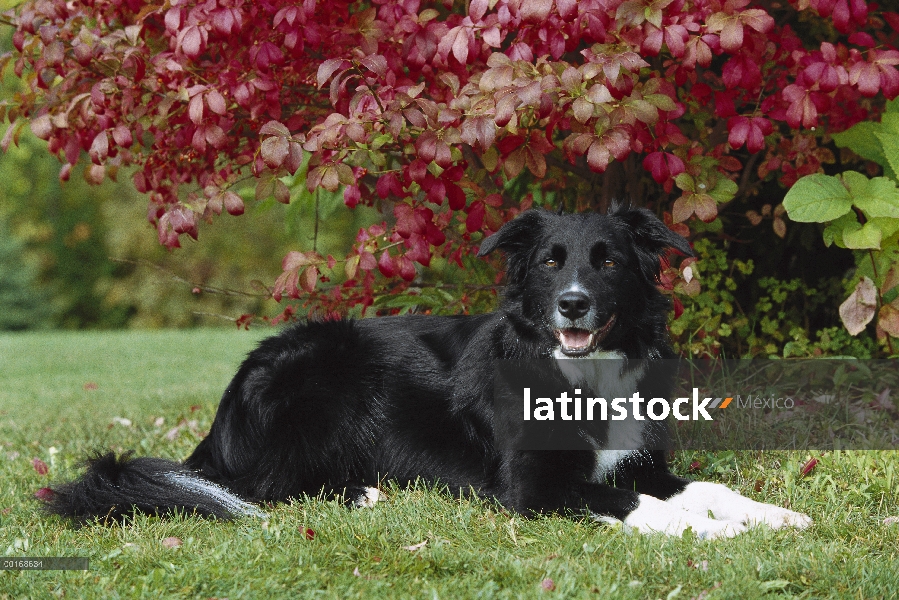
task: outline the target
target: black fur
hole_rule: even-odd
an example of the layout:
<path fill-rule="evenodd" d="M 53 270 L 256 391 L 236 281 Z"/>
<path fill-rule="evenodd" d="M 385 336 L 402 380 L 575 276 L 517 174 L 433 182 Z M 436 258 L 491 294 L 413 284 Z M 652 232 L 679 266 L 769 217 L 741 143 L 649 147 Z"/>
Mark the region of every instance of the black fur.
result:
<path fill-rule="evenodd" d="M 480 256 L 501 249 L 507 254 L 508 288 L 498 312 L 477 316 L 435 317 L 411 316 L 295 325 L 262 342 L 246 359 L 224 393 L 210 432 L 182 465 L 158 459 L 105 456 L 91 460 L 82 479 L 57 487 L 49 511 L 77 519 L 120 517 L 134 510 L 158 514 L 178 510 L 225 518 L 244 512 L 188 486 L 173 486 L 163 473 L 193 474 L 197 481 L 214 482 L 249 502 L 278 501 L 326 492 L 360 494 L 363 486 L 376 486 L 385 478 L 403 483 L 419 480 L 443 484 L 454 490 L 473 489 L 523 513 L 582 509 L 623 519 L 636 505 L 638 492 L 665 498 L 682 490 L 686 481 L 669 474 L 662 452 L 646 450 L 636 460 L 620 464 L 606 481 L 591 481 L 596 456 L 584 451 L 516 452 L 496 448 L 493 437 L 493 363 L 494 359 L 551 357 L 565 332 L 592 332 L 590 347 L 564 347 L 568 354 L 615 350 L 634 360 L 672 357 L 666 330 L 667 301 L 656 289 L 660 255 L 670 248 L 692 255 L 689 245 L 646 210 L 618 207 L 607 214 L 558 215 L 544 210 L 528 211 L 482 242 Z"/>

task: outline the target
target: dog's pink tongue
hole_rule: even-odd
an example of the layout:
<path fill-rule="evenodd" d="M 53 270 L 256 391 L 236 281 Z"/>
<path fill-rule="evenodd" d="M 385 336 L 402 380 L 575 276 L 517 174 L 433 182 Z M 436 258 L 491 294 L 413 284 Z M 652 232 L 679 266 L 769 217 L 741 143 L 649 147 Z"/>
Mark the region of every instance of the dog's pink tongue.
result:
<path fill-rule="evenodd" d="M 589 345 L 591 336 L 589 330 L 579 329 L 564 329 L 560 331 L 560 340 L 563 345 L 568 348 L 583 348 Z"/>

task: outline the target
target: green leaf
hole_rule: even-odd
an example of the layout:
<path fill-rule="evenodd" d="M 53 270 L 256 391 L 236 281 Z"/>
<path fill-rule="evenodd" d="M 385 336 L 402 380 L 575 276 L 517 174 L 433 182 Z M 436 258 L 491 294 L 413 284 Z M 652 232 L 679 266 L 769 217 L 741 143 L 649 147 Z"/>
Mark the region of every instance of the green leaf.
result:
<path fill-rule="evenodd" d="M 675 177 L 675 182 L 678 188 L 686 192 L 696 192 L 696 184 L 694 178 L 690 175 L 685 172 L 680 174 Z"/>
<path fill-rule="evenodd" d="M 677 107 L 674 101 L 666 94 L 649 94 L 644 97 L 646 101 L 660 109 L 666 111 L 674 111 Z"/>
<path fill-rule="evenodd" d="M 729 179 L 722 177 L 715 186 L 709 193 L 717 202 L 722 203 L 728 202 L 734 198 L 739 188 L 736 183 Z"/>
<path fill-rule="evenodd" d="M 798 222 L 811 222 L 822 223 L 833 220 L 849 212 L 852 206 L 852 199 L 847 189 L 839 179 L 821 174 L 812 174 L 799 179 L 786 194 L 783 204 L 791 220 Z"/>
<path fill-rule="evenodd" d="M 875 136 L 878 133 L 895 134 L 899 134 L 899 114 L 893 113 L 887 113 L 882 116 L 879 130 L 875 132 Z"/>
<path fill-rule="evenodd" d="M 899 230 L 899 219 L 882 217 L 877 217 L 869 220 L 870 223 L 875 223 L 882 233 L 883 240 L 885 240 L 894 234 Z"/>
<path fill-rule="evenodd" d="M 870 222 L 853 231 L 843 230 L 843 240 L 847 248 L 854 249 L 880 249 L 882 237 L 882 232 L 876 223 Z"/>
<path fill-rule="evenodd" d="M 852 171 L 842 173 L 843 180 L 848 188 L 853 200 L 853 204 L 863 211 L 868 218 L 881 217 L 899 218 L 899 192 L 894 181 L 884 177 L 869 179 L 860 173 Z"/>
<path fill-rule="evenodd" d="M 875 135 L 880 142 L 886 159 L 884 163 L 881 163 L 885 170 L 885 174 L 895 180 L 897 172 L 899 174 L 899 134 L 882 132 Z M 895 115 L 898 119 L 899 115 Z"/>
<path fill-rule="evenodd" d="M 823 232 L 823 237 L 826 247 L 834 243 L 841 248 L 846 248 L 846 244 L 843 240 L 844 231 L 853 231 L 861 229 L 861 225 L 857 220 L 856 214 L 851 211 L 841 217 L 829 223 Z"/>
<path fill-rule="evenodd" d="M 876 135 L 882 131 L 882 126 L 877 123 L 865 121 L 857 124 L 843 132 L 831 135 L 838 147 L 847 148 L 864 158 L 875 162 L 883 166 L 887 164 L 882 145 Z"/>

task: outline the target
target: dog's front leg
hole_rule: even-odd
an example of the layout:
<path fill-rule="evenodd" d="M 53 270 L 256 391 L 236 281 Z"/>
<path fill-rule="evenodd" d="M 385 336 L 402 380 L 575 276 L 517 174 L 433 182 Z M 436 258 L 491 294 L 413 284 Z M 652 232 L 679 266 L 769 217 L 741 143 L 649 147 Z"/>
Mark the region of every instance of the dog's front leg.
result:
<path fill-rule="evenodd" d="M 813 521 L 806 515 L 770 504 L 760 503 L 745 497 L 721 484 L 706 482 L 696 482 L 676 476 L 669 471 L 662 452 L 646 451 L 634 456 L 633 460 L 620 464 L 614 474 L 615 485 L 663 500 L 671 507 L 706 517 L 710 514 L 718 521 L 727 521 L 747 526 L 766 524 L 775 529 L 786 526 L 805 528 Z"/>
<path fill-rule="evenodd" d="M 596 483 L 585 485 L 582 494 L 588 509 L 599 520 L 604 522 L 621 521 L 627 529 L 632 529 L 645 533 L 660 533 L 679 536 L 689 528 L 701 539 L 732 537 L 746 530 L 744 525 L 732 521 L 711 519 L 704 515 L 693 512 L 689 512 L 650 495 Z M 627 499 L 624 513 L 610 510 L 610 502 L 619 505 L 623 499 Z"/>
<path fill-rule="evenodd" d="M 534 452 L 521 454 L 509 460 L 510 472 L 516 474 L 498 497 L 503 504 L 522 513 L 573 512 L 587 511 L 601 521 L 621 521 L 626 528 L 646 533 L 663 533 L 669 535 L 680 535 L 690 527 L 699 538 L 731 537 L 746 530 L 741 523 L 711 519 L 704 515 L 686 511 L 671 505 L 660 499 L 627 486 L 617 487 L 603 483 L 585 481 L 579 462 L 585 455 L 576 452 L 564 453 L 544 453 Z M 587 460 L 592 461 L 592 456 L 586 455 Z M 683 479 L 678 489 L 683 489 Z"/>
<path fill-rule="evenodd" d="M 812 524 L 812 520 L 807 515 L 774 505 L 758 502 L 744 496 L 721 484 L 706 482 L 690 482 L 683 490 L 667 499 L 667 505 L 694 513 L 706 515 L 710 512 L 718 519 L 740 522 L 749 526 L 763 523 L 775 529 L 787 526 L 803 529 Z"/>

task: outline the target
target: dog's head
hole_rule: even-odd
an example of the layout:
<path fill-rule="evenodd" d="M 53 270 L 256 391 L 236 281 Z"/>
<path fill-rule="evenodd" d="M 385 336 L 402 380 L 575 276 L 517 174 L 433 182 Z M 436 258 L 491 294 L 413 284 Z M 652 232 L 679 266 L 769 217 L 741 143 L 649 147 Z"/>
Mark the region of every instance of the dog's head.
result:
<path fill-rule="evenodd" d="M 666 304 L 656 288 L 660 267 L 660 258 L 670 247 L 686 255 L 693 255 L 687 240 L 671 231 L 648 210 L 626 207 L 613 208 L 608 214 L 586 213 L 561 215 L 539 209 L 527 211 L 483 241 L 478 256 L 500 249 L 506 252 L 508 285 L 506 300 L 520 305 L 521 315 L 554 339 L 562 353 L 572 357 L 588 355 L 598 349 L 614 349 L 621 346 L 625 336 L 636 334 L 662 318 Z"/>

